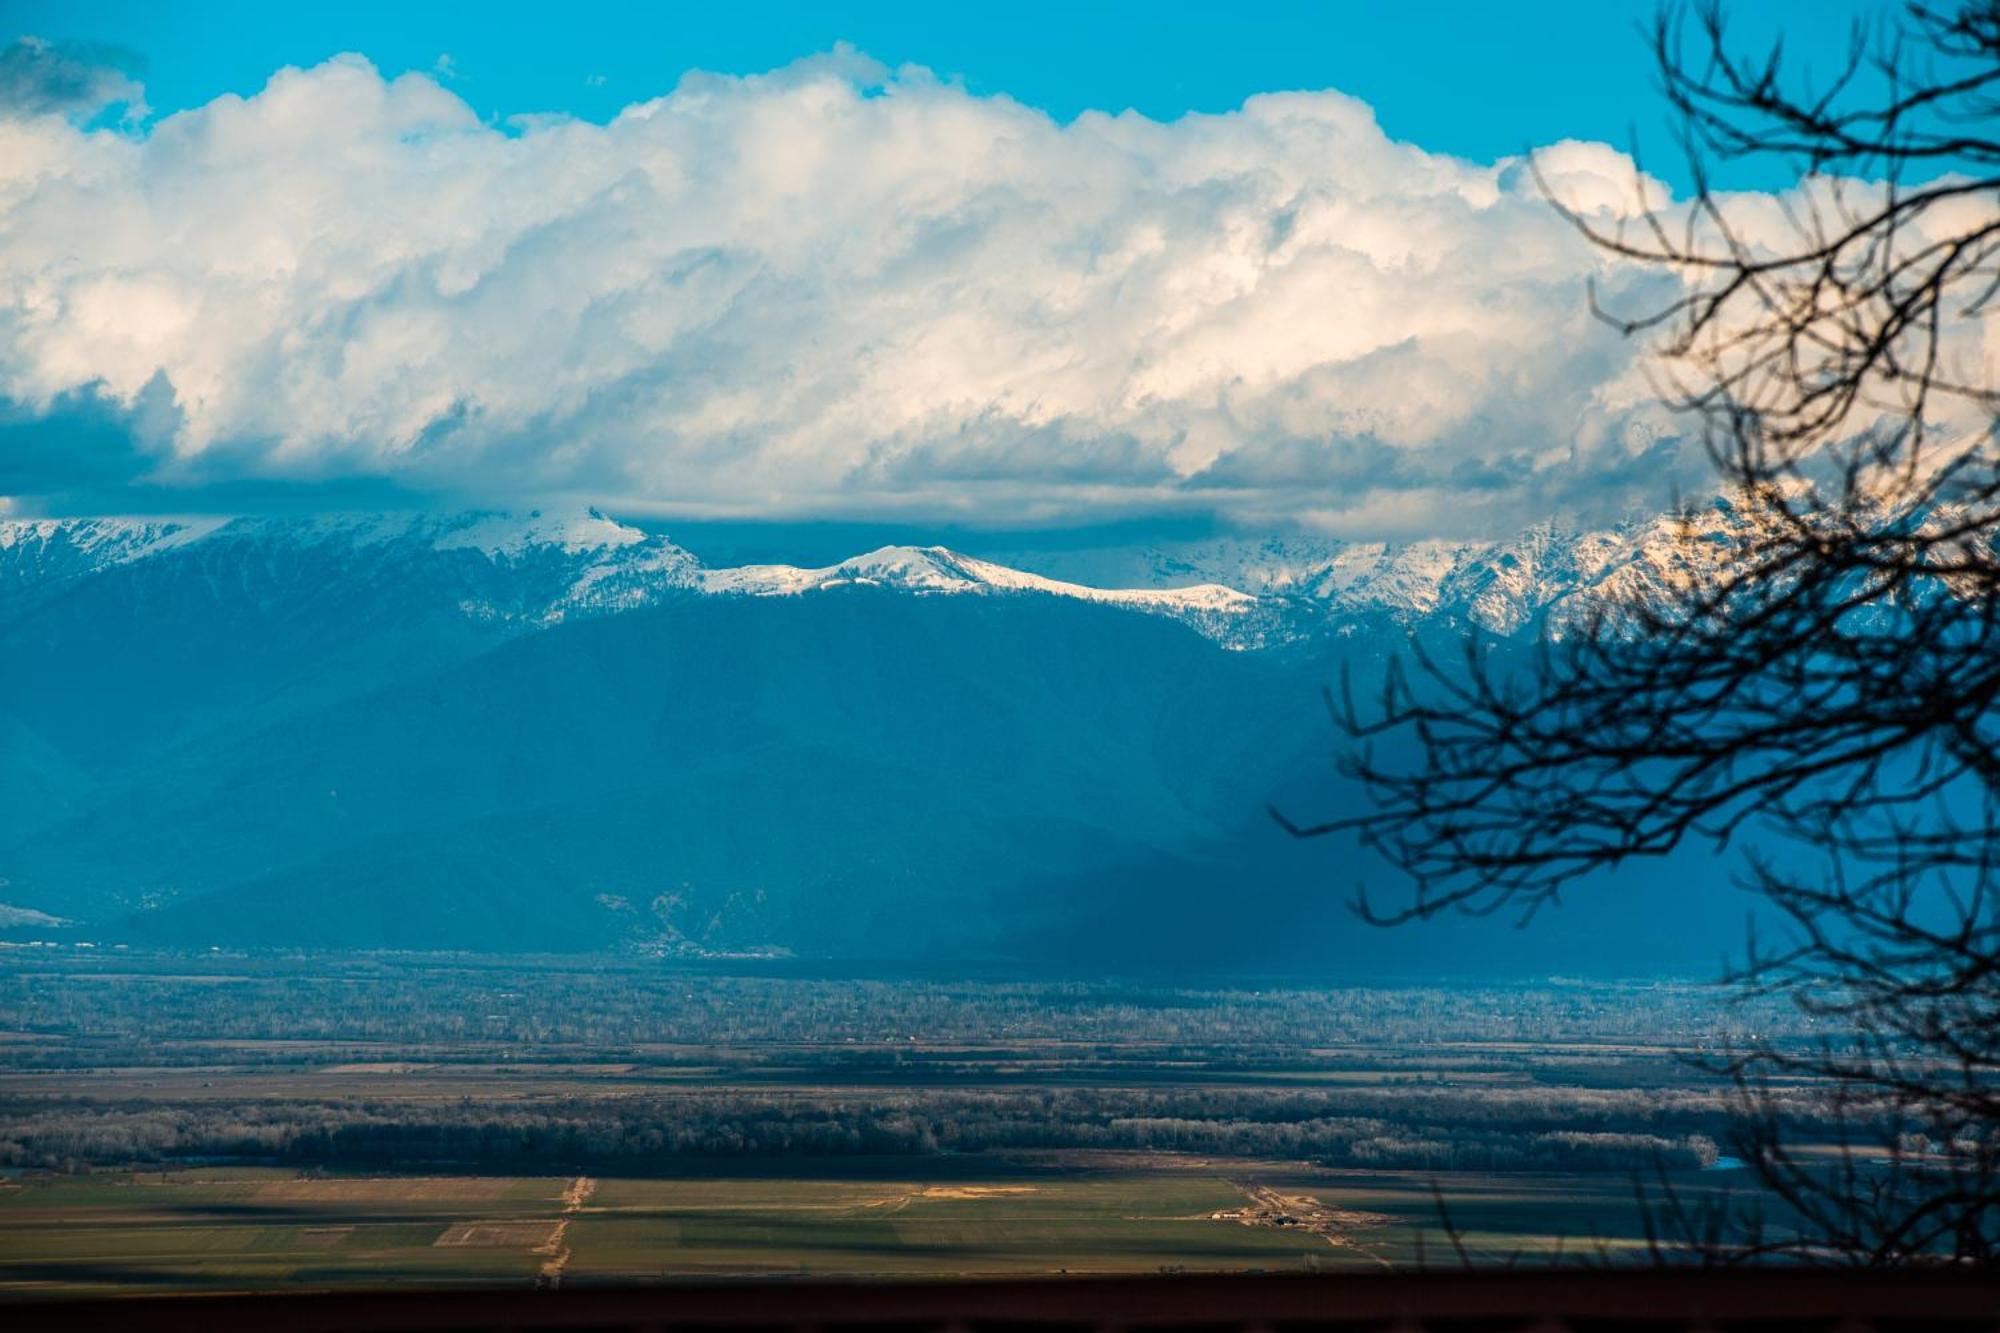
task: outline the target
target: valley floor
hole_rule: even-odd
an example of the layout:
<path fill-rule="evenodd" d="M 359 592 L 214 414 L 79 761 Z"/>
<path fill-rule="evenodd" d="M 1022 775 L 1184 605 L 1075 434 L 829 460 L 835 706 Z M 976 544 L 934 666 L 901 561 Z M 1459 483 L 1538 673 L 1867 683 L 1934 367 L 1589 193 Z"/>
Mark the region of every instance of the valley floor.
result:
<path fill-rule="evenodd" d="M 856 977 L 768 969 L 692 970 L 654 960 L 507 959 L 389 955 L 106 954 L 49 949 L 0 951 L 0 1295 L 492 1283 L 526 1287 L 693 1278 L 862 1276 L 870 1278 L 1400 1268 L 1644 1257 L 1635 1179 L 1698 1202 L 1747 1184 L 1727 1155 L 1727 1088 L 1685 1058 L 1783 1016 L 1726 1009 L 1706 987 L 1654 982 L 1392 987 Z"/>
<path fill-rule="evenodd" d="M 14 1297 L 151 1290 L 498 1284 L 524 1287 L 695 1278 L 845 1276 L 884 1278 L 1454 1266 L 1460 1261 L 1440 1225 L 1432 1184 L 1442 1189 L 1461 1241 L 1475 1261 L 1551 1258 L 1560 1244 L 1579 1256 L 1636 1246 L 1637 1235 L 1591 1238 L 1607 1213 L 1631 1212 L 1628 1184 L 1598 1177 L 1539 1174 L 1510 1177 L 1333 1172 L 1295 1163 L 1157 1159 L 1090 1162 L 1083 1153 L 938 1171 L 913 1162 L 873 1170 L 850 1163 L 791 1163 L 782 1174 L 641 1178 L 305 1174 L 285 1168 L 183 1168 L 24 1179 L 0 1183 L 0 1293 Z"/>

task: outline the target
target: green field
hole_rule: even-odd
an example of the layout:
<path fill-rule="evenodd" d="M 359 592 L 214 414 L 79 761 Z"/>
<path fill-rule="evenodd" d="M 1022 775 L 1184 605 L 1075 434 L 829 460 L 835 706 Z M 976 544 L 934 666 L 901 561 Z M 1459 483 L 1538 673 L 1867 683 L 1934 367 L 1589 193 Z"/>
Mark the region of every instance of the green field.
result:
<path fill-rule="evenodd" d="M 978 1181 L 907 1178 L 592 1180 L 578 1205 L 565 1203 L 574 1182 L 558 1178 L 434 1177 L 301 1177 L 297 1172 L 236 1168 L 42 1179 L 0 1186 L 0 1290 L 15 1294 L 105 1288 L 331 1286 L 346 1284 L 533 1283 L 554 1266 L 565 1283 L 747 1274 L 918 1276 L 1298 1268 L 1343 1257 L 1323 1236 L 1210 1216 L 1244 1206 L 1244 1193 L 1219 1176 L 1184 1171 L 1053 1174 Z"/>
<path fill-rule="evenodd" d="M 0 1187 L 0 1289 L 15 1294 L 146 1287 L 256 1287 L 339 1284 L 529 1282 L 541 1261 L 524 1246 L 440 1246 L 436 1242 L 456 1221 L 554 1216 L 565 1181 L 545 1179 L 303 1179 L 294 1171 L 228 1169 L 109 1174 L 40 1180 Z"/>
<path fill-rule="evenodd" d="M 466 1176 L 320 1176 L 273 1168 L 221 1168 L 37 1178 L 0 1184 L 0 1293 L 17 1296 L 106 1290 L 508 1284 L 620 1282 L 738 1276 L 862 1276 L 879 1278 L 1448 1266 L 1460 1261 L 1441 1219 L 1430 1176 L 1313 1171 L 1291 1164 L 1202 1162 L 1163 1156 L 1154 1161 L 1043 1160 L 990 1176 L 901 1172 L 653 1179 Z M 1477 1262 L 1594 1251 L 1593 1227 L 1632 1215 L 1628 1185 L 1600 1176 L 1437 1177 L 1460 1242 Z M 1261 1193 L 1284 1201 L 1288 1223 L 1254 1208 Z M 1601 1242 L 1618 1250 L 1636 1243 L 1629 1227 Z"/>
<path fill-rule="evenodd" d="M 1321 1237 L 1213 1219 L 1212 1214 L 1243 1206 L 1243 1195 L 1219 1177 L 1179 1173 L 1117 1173 L 1079 1177 L 1041 1176 L 979 1181 L 923 1179 L 612 1181 L 601 1187 L 575 1226 L 574 1276 L 636 1277 L 731 1273 L 811 1274 L 862 1273 L 896 1276 L 1156 1271 L 1164 1265 L 1208 1269 L 1296 1268 L 1332 1250 Z"/>

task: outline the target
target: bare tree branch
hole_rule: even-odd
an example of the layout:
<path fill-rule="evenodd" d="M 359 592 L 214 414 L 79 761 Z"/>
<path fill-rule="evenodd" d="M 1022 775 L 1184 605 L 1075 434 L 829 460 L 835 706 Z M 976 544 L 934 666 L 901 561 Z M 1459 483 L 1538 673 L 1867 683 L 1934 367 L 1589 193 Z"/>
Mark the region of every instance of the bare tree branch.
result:
<path fill-rule="evenodd" d="M 1754 839 L 1743 876 L 1793 927 L 1776 947 L 1755 942 L 1730 979 L 1747 994 L 1785 994 L 1841 1038 L 1811 1052 L 1764 1045 L 1727 1057 L 1743 1107 L 1743 1153 L 1790 1220 L 1721 1228 L 1662 1195 L 1661 1228 L 1712 1260 L 1729 1230 L 1732 1259 L 1776 1257 L 1865 1264 L 2000 1261 L 2000 649 L 2000 392 L 1988 368 L 1988 322 L 2000 293 L 2000 0 L 1970 0 L 1946 11 L 1919 4 L 1853 38 L 1847 64 L 1817 89 L 1792 76 L 1780 44 L 1759 56 L 1739 53 L 1717 5 L 1665 10 L 1651 32 L 1663 86 L 1698 186 L 1693 198 L 1620 220 L 1550 200 L 1609 261 L 1671 275 L 1676 294 L 1649 308 L 1592 308 L 1646 348 L 1656 389 L 1697 431 L 1718 476 L 1714 503 L 1684 508 L 1631 587 L 1552 611 L 1527 650 L 1469 639 L 1457 661 L 1414 646 L 1363 706 L 1346 680 L 1328 702 L 1349 744 L 1339 768 L 1372 798 L 1364 815 L 1292 829 L 1303 837 L 1349 830 L 1408 873 L 1405 895 L 1359 906 L 1384 923 L 1462 912 L 1532 914 L 1576 881 L 1639 858 Z M 1800 181 L 1778 204 L 1713 188 L 1711 166 L 1742 159 L 1789 164 Z M 1819 1145 L 1800 1141 L 1768 1091 L 1777 1077 L 1813 1086 L 1836 1114 Z"/>

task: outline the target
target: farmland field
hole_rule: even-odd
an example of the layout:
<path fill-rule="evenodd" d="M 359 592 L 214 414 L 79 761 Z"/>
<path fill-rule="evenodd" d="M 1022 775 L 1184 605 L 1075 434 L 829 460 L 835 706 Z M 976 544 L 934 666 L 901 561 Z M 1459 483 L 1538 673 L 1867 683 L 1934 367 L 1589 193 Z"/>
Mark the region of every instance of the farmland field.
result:
<path fill-rule="evenodd" d="M 1150 1169 L 1133 1165 L 1016 1171 L 989 1179 L 924 1174 L 583 1179 L 587 1193 L 575 1208 L 565 1202 L 578 1182 L 554 1177 L 305 1176 L 277 1168 L 187 1168 L 10 1182 L 0 1188 L 0 1291 L 12 1295 L 103 1290 L 422 1284 L 537 1284 L 755 1275 L 900 1277 L 1206 1271 L 1273 1271 L 1456 1262 L 1439 1227 L 1429 1181 L 1413 1176 L 1340 1176 L 1254 1162 L 1228 1172 L 1163 1158 Z M 1582 1221 L 1618 1195 L 1617 1182 L 1539 1176 L 1519 1180 L 1459 1179 L 1446 1184 L 1464 1242 L 1488 1257 L 1539 1251 L 1561 1236 L 1573 1250 L 1589 1248 Z M 1264 1190 L 1325 1205 L 1339 1221 L 1323 1231 L 1245 1217 Z"/>
<path fill-rule="evenodd" d="M 1746 1179 L 1724 1153 L 1729 1114 L 1722 1085 L 1684 1058 L 1746 1021 L 1692 987 L 1588 985 L 1510 989 L 1213 987 L 695 974 L 658 965 L 409 958 L 103 957 L 0 951 L 0 1296 L 173 1289 L 498 1284 L 521 1286 L 764 1276 L 916 1277 L 1403 1267 L 1632 1255 L 1644 1230 L 1633 1180 L 1667 1178 L 1685 1197 L 1709 1199 Z"/>

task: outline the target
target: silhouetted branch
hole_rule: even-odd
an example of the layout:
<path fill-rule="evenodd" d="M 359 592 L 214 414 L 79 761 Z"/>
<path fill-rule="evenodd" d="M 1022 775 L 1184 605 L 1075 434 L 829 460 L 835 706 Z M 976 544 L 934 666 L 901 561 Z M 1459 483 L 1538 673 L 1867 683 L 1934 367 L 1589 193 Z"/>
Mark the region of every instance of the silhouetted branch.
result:
<path fill-rule="evenodd" d="M 1551 611 L 1532 645 L 1498 647 L 1469 636 L 1462 659 L 1444 662 L 1415 644 L 1364 710 L 1346 678 L 1328 706 L 1350 743 L 1339 769 L 1371 796 L 1367 814 L 1292 830 L 1352 833 L 1408 873 L 1406 896 L 1359 906 L 1378 922 L 1508 910 L 1527 918 L 1579 879 L 1699 843 L 1720 851 L 1755 832 L 1745 878 L 1793 927 L 1777 947 L 1756 942 L 1730 979 L 1749 993 L 1784 993 L 1842 1040 L 1810 1052 L 1765 1044 L 1731 1057 L 1744 1108 L 1744 1154 L 1788 1217 L 1784 1229 L 1697 1216 L 1666 1189 L 1659 1221 L 1682 1251 L 1719 1262 L 1726 1232 L 1737 1257 L 1876 1263 L 2000 1259 L 2000 695 L 2000 471 L 1986 332 L 2000 283 L 2000 1 L 1980 0 L 1945 11 L 1917 3 L 1874 33 L 1856 30 L 1845 66 L 1817 90 L 1791 77 L 1781 44 L 1756 57 L 1737 52 L 1718 6 L 1665 11 L 1651 34 L 1663 84 L 1698 186 L 1692 199 L 1619 218 L 1550 201 L 1610 260 L 1671 275 L 1677 291 L 1650 308 L 1594 310 L 1645 346 L 1660 398 L 1694 425 L 1718 476 L 1714 504 L 1683 509 L 1600 596 Z M 1807 1082 L 1840 1113 L 1834 1142 L 1802 1145 L 1759 1089 L 1771 1073 Z M 1710 186 L 1710 164 L 1745 158 L 1790 163 L 1800 182 L 1779 199 L 1728 195 Z"/>

